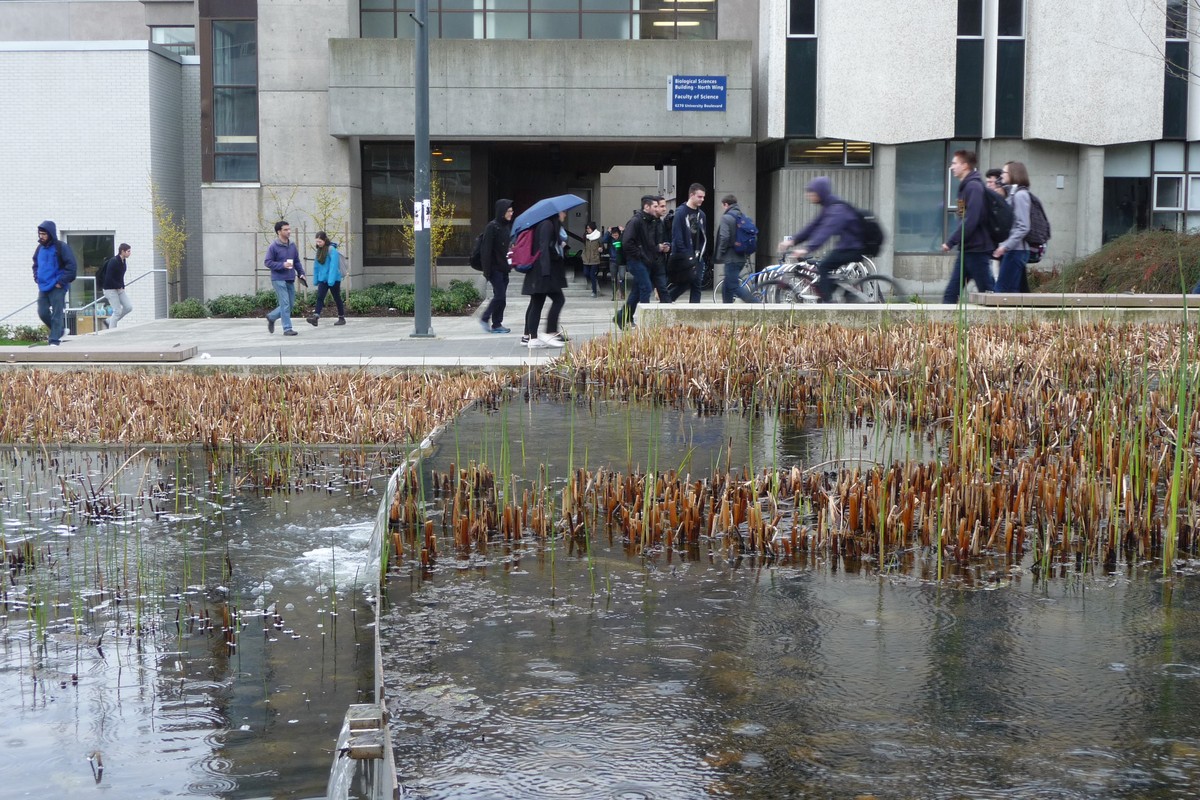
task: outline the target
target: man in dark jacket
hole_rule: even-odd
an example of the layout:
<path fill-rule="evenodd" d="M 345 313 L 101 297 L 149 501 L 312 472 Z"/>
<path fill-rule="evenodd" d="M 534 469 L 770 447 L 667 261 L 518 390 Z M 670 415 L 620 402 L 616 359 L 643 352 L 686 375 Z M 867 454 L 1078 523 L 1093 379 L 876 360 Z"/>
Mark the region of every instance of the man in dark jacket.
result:
<path fill-rule="evenodd" d="M 854 208 L 833 193 L 830 179 L 825 176 L 819 176 L 811 181 L 806 188 L 806 195 L 809 202 L 821 207 L 819 214 L 806 226 L 792 236 L 786 237 L 781 244 L 780 250 L 791 248 L 794 255 L 799 259 L 820 248 L 834 237 L 838 237 L 837 245 L 826 254 L 817 265 L 819 276 L 816 290 L 820 302 L 831 302 L 834 285 L 833 275 L 840 267 L 861 260 L 863 253 L 861 222 Z"/>
<path fill-rule="evenodd" d="M 736 253 L 733 248 L 736 233 L 738 217 L 743 216 L 736 195 L 728 194 L 721 199 L 723 212 L 718 224 L 714 257 L 714 263 L 724 265 L 724 271 L 722 287 L 722 303 L 731 304 L 735 296 L 747 303 L 754 303 L 755 299 L 748 289 L 741 285 L 741 272 L 746 262 L 746 256 Z"/>
<path fill-rule="evenodd" d="M 654 196 L 646 195 L 641 198 L 641 210 L 633 215 L 625 227 L 622 236 L 622 252 L 628 274 L 635 279 L 635 287 L 630 290 L 625 304 L 617 313 L 613 321 L 621 328 L 635 325 L 634 317 L 638 304 L 649 301 L 652 290 L 650 271 L 660 247 L 654 236 L 655 200 Z"/>
<path fill-rule="evenodd" d="M 101 271 L 101 287 L 105 298 L 108 302 L 112 310 L 112 316 L 107 319 L 108 329 L 115 329 L 120 320 L 132 312 L 133 308 L 125 289 L 125 278 L 127 267 L 127 260 L 131 253 L 131 246 L 126 243 L 121 243 L 118 248 L 118 254 L 107 261 Z"/>
<path fill-rule="evenodd" d="M 678 299 L 685 290 L 690 290 L 689 303 L 701 303 L 701 289 L 706 267 L 704 259 L 707 251 L 706 217 L 701 207 L 706 196 L 705 187 L 697 182 L 690 186 L 688 199 L 676 209 L 672 225 L 672 236 L 668 261 L 668 278 L 673 284 L 670 295 L 672 301 Z"/>
<path fill-rule="evenodd" d="M 959 150 L 954 153 L 950 166 L 951 172 L 960 182 L 958 193 L 958 214 L 961 223 L 942 246 L 943 253 L 957 246 L 960 252 L 943 296 L 943 303 L 954 304 L 958 302 L 963 287 L 967 280 L 973 280 L 979 292 L 990 292 L 993 287 L 990 265 L 991 254 L 996 248 L 985 223 L 986 210 L 984 192 L 988 191 L 976 167 L 977 161 L 976 152 L 967 150 Z"/>
<path fill-rule="evenodd" d="M 503 325 L 503 316 L 506 305 L 506 294 L 509 281 L 510 266 L 506 258 L 510 245 L 513 210 L 513 200 L 501 199 L 495 205 L 495 216 L 485 227 L 480 248 L 480 254 L 484 276 L 492 287 L 493 297 L 484 309 L 480 322 L 485 332 L 496 334 L 506 334 L 512 332 Z"/>
<path fill-rule="evenodd" d="M 673 302 L 668 293 L 669 289 L 667 274 L 668 255 L 670 248 L 671 231 L 669 227 L 667 204 L 666 199 L 659 194 L 655 198 L 654 213 L 656 217 L 655 224 L 655 241 L 659 244 L 652 268 L 651 280 L 660 302 Z"/>
<path fill-rule="evenodd" d="M 32 268 L 34 279 L 39 291 L 37 301 L 39 317 L 49 330 L 49 345 L 59 346 L 64 332 L 66 298 L 69 284 L 76 278 L 77 263 L 71 250 L 65 243 L 57 241 L 57 230 L 54 221 L 46 220 L 38 226 L 38 245 L 34 252 Z"/>

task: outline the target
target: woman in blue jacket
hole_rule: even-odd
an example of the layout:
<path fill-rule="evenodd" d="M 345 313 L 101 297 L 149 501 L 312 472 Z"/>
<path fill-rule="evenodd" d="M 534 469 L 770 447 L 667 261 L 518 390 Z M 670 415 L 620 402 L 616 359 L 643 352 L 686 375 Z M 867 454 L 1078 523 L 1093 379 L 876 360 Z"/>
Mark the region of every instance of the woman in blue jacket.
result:
<path fill-rule="evenodd" d="M 326 232 L 320 230 L 315 237 L 316 255 L 312 270 L 317 289 L 317 298 L 313 313 L 305 319 L 312 325 L 317 327 L 327 292 L 332 294 L 338 313 L 338 319 L 335 325 L 346 325 L 343 300 L 340 290 L 341 277 L 341 260 L 337 244 L 329 241 Z"/>

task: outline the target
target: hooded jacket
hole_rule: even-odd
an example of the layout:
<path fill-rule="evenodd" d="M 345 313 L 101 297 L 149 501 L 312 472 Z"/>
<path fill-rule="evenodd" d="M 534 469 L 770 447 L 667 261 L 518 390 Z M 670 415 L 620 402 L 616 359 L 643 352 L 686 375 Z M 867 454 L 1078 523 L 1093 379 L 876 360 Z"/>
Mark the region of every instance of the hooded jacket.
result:
<path fill-rule="evenodd" d="M 798 247 L 804 245 L 811 251 L 818 249 L 835 236 L 840 237 L 836 249 L 861 251 L 863 248 L 861 226 L 858 214 L 852 206 L 839 197 L 833 194 L 830 180 L 824 176 L 819 176 L 809 183 L 805 190 L 815 193 L 818 197 L 821 210 L 818 216 L 792 237 L 794 245 Z"/>
<path fill-rule="evenodd" d="M 748 256 L 736 253 L 733 248 L 736 231 L 737 218 L 744 215 L 738 203 L 734 203 L 723 213 L 718 224 L 714 257 L 714 263 L 744 263 Z"/>
<path fill-rule="evenodd" d="M 1014 185 L 1006 198 L 1013 211 L 1013 222 L 1009 237 L 999 246 L 1003 246 L 1007 252 L 1028 250 L 1029 248 L 1025 240 L 1030 230 L 1030 217 L 1032 201 L 1028 187 Z"/>
<path fill-rule="evenodd" d="M 946 242 L 948 247 L 953 248 L 960 245 L 963 252 L 982 252 L 991 253 L 996 247 L 984 222 L 984 216 L 986 212 L 984 192 L 989 191 L 985 186 L 978 170 L 971 170 L 959 185 L 958 196 L 960 207 L 964 211 L 959 225 Z"/>
<path fill-rule="evenodd" d="M 340 283 L 342 276 L 340 266 L 341 259 L 337 243 L 329 241 L 326 256 L 325 262 L 314 259 L 312 271 L 314 283 L 323 283 L 330 285 Z"/>
<path fill-rule="evenodd" d="M 40 291 L 44 292 L 53 290 L 57 287 L 65 288 L 75 279 L 77 272 L 77 263 L 71 250 L 65 242 L 58 242 L 55 222 L 46 219 L 38 227 L 39 232 L 43 230 L 49 235 L 49 241 L 44 245 L 39 242 L 34 252 L 32 265 L 33 277 Z"/>
<path fill-rule="evenodd" d="M 485 277 L 494 272 L 507 273 L 511 269 L 507 257 L 511 242 L 511 221 L 505 219 L 505 214 L 513 205 L 513 200 L 501 199 L 495 203 L 495 216 L 485 227 L 480 248 L 481 261 Z"/>

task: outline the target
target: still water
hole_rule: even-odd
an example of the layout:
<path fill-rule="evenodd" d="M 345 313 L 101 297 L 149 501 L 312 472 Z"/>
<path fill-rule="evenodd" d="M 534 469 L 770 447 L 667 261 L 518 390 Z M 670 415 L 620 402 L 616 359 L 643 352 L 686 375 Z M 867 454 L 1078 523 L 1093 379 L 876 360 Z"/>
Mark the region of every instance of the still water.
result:
<path fill-rule="evenodd" d="M 431 570 L 409 562 L 391 579 L 381 635 L 398 772 L 408 798 L 841 798 L 862 795 L 899 798 L 1194 798 L 1200 782 L 1200 586 L 1193 570 L 1166 587 L 1155 563 L 1123 565 L 1118 573 L 1065 573 L 1039 581 L 1026 562 L 983 561 L 938 585 L 927 552 L 908 553 L 899 568 L 880 574 L 871 566 L 819 558 L 785 567 L 723 560 L 715 550 L 641 555 L 601 534 L 583 552 L 560 541 L 545 549 L 531 540 L 458 559 L 447 548 Z M 764 467 L 860 458 L 928 458 L 938 441 L 861 429 L 829 435 L 802 423 L 728 416 L 707 419 L 670 409 L 576 408 L 535 402 L 462 418 L 427 466 L 434 470 L 509 453 L 514 475 L 531 474 L 541 462 L 561 476 L 568 466 L 690 465 L 701 475 L 713 464 Z"/>
<path fill-rule="evenodd" d="M 380 500 L 372 489 L 383 477 L 321 465 L 322 455 L 306 455 L 288 468 L 293 479 L 285 490 L 255 490 L 254 481 L 240 466 L 210 474 L 205 456 L 178 453 L 127 460 L 125 451 L 75 451 L 10 453 L 0 463 L 0 523 L 9 565 L 0 606 L 0 686 L 4 713 L 0 768 L 0 797 L 82 797 L 307 798 L 323 796 L 339 728 L 348 704 L 372 700 L 373 613 L 363 586 L 367 544 Z M 105 515 L 99 520 L 78 513 L 89 504 Z"/>

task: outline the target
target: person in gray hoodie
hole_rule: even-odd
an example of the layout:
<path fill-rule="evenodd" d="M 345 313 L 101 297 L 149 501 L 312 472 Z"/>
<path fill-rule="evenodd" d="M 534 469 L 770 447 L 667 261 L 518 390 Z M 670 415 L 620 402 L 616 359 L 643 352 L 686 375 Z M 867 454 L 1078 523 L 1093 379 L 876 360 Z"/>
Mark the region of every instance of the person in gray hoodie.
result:
<path fill-rule="evenodd" d="M 714 263 L 724 265 L 724 273 L 722 287 L 722 302 L 728 304 L 733 302 L 735 296 L 747 303 L 755 303 L 753 295 L 740 282 L 740 274 L 746 262 L 746 257 L 735 252 L 733 248 L 738 217 L 743 216 L 736 196 L 728 193 L 722 199 L 723 212 L 719 222 L 714 253 Z"/>
<path fill-rule="evenodd" d="M 39 317 L 49 330 L 49 345 L 60 346 L 65 327 L 65 310 L 68 287 L 77 275 L 77 262 L 67 243 L 58 241 L 56 225 L 53 221 L 45 220 L 38 227 L 38 245 L 34 252 L 32 266 L 33 278 L 38 287 L 37 305 Z"/>
<path fill-rule="evenodd" d="M 999 273 L 994 288 L 995 292 L 1016 293 L 1021 291 L 1029 256 L 1029 249 L 1025 239 L 1030 229 L 1030 213 L 1032 203 L 1029 189 L 1030 182 L 1027 169 L 1021 161 L 1006 163 L 1001 173 L 1001 183 L 1007 195 L 1007 200 L 1013 212 L 1013 223 L 1008 238 L 995 249 L 993 256 L 1000 260 Z"/>

